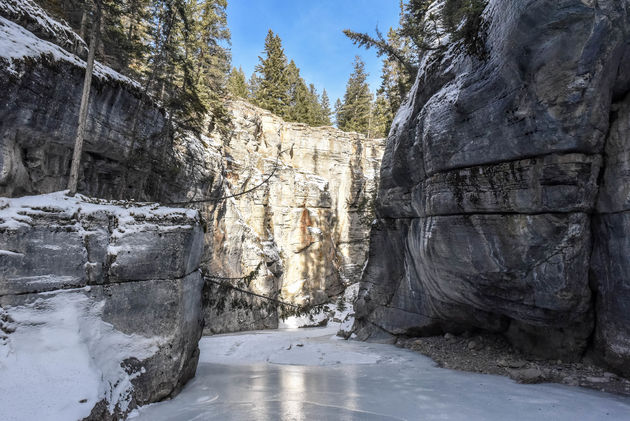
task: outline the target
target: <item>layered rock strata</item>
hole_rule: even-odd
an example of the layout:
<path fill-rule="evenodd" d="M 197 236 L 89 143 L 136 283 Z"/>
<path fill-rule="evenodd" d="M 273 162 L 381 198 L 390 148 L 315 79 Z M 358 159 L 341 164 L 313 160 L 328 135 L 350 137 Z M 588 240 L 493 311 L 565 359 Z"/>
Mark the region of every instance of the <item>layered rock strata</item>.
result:
<path fill-rule="evenodd" d="M 326 303 L 341 295 L 347 286 L 358 281 L 367 256 L 369 230 L 373 217 L 373 201 L 376 191 L 378 170 L 384 146 L 384 140 L 367 139 L 357 133 L 345 133 L 331 127 L 313 128 L 303 124 L 287 123 L 269 112 L 240 101 L 234 101 L 227 105 L 232 115 L 233 132 L 223 145 L 225 184 L 225 193 L 229 198 L 212 210 L 213 214 L 209 218 L 214 224 L 207 239 L 206 253 L 209 273 L 219 278 L 231 278 L 248 275 L 258 267 L 257 275 L 247 288 L 253 292 L 298 305 Z M 206 333 L 253 328 L 277 327 L 278 315 L 266 300 L 236 292 L 226 300 L 216 284 L 209 283 L 206 297 L 209 304 L 206 322 Z M 221 141 L 215 137 L 215 145 Z"/>
<path fill-rule="evenodd" d="M 0 105 L 0 195 L 14 197 L 62 190 L 66 187 L 76 130 L 78 113 L 85 70 L 85 63 L 68 44 L 76 44 L 78 36 L 65 25 L 57 23 L 40 8 L 29 0 L 22 2 L 7 1 L 0 4 L 0 90 L 3 96 Z M 148 98 L 139 84 L 96 62 L 80 172 L 79 190 L 95 197 L 166 201 L 184 196 L 190 189 L 190 179 L 184 171 L 189 161 L 183 162 L 173 155 L 173 145 L 166 135 L 167 123 L 164 111 Z M 28 26 L 29 30 L 8 19 L 13 19 Z"/>
<path fill-rule="evenodd" d="M 627 151 L 628 107 L 624 96 L 629 90 L 629 19 L 626 1 L 490 1 L 486 5 L 480 30 L 487 50 L 484 59 L 469 54 L 465 44 L 448 42 L 448 35 L 438 30 L 437 48 L 423 56 L 418 77 L 407 102 L 398 114 L 386 146 L 377 203 L 378 222 L 372 232 L 370 257 L 357 303 L 356 331 L 361 338 L 388 340 L 393 335 L 421 335 L 478 328 L 505 334 L 517 347 L 545 357 L 580 359 L 594 334 L 597 352 L 609 363 L 628 374 L 630 350 L 628 323 L 628 275 L 623 252 L 627 249 Z"/>
<path fill-rule="evenodd" d="M 158 401 L 176 394 L 195 373 L 203 321 L 201 294 L 203 283 L 200 271 L 200 261 L 203 250 L 203 232 L 199 212 L 192 210 L 110 203 L 81 197 L 67 198 L 62 192 L 45 195 L 0 200 L 0 364 L 3 374 L 0 384 L 4 402 L 15 407 L 13 413 L 30 414 L 36 419 L 38 410 L 56 412 L 69 418 L 119 419 L 136 406 Z M 42 391 L 41 404 L 35 405 L 23 396 L 25 390 Z M 53 392 L 62 386 L 64 397 Z"/>

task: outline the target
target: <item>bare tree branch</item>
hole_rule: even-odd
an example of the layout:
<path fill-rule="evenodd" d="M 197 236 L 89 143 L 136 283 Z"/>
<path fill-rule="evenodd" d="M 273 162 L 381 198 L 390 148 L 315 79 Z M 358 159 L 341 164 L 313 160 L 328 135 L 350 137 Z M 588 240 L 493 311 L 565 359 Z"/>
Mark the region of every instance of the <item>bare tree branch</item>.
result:
<path fill-rule="evenodd" d="M 163 204 L 170 205 L 183 206 L 192 204 L 207 203 L 213 203 L 225 200 L 231 198 L 238 197 L 249 193 L 259 188 L 268 183 L 270 179 L 274 176 L 279 166 L 279 159 L 281 155 L 290 149 L 286 149 L 278 152 L 273 168 L 270 174 L 263 180 L 258 184 L 249 189 L 236 193 L 228 195 L 217 197 L 210 197 L 208 198 L 191 200 L 183 202 L 168 202 Z"/>

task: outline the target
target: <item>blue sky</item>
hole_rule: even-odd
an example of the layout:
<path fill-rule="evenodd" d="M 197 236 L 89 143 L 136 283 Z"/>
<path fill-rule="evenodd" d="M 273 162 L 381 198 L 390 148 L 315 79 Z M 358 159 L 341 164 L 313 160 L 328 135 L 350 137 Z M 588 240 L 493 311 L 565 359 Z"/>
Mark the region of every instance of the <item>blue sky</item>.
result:
<path fill-rule="evenodd" d="M 352 70 L 352 64 L 355 55 L 360 55 L 366 63 L 366 70 L 370 73 L 369 81 L 373 91 L 380 85 L 381 59 L 376 57 L 374 50 L 367 51 L 356 47 L 341 31 L 347 28 L 357 31 L 373 33 L 376 24 L 384 34 L 392 26 L 398 26 L 399 0 L 228 0 L 228 22 L 232 35 L 232 66 L 242 67 L 248 79 L 252 73 L 264 48 L 264 42 L 268 29 L 272 29 L 282 40 L 285 53 L 289 60 L 293 59 L 307 83 L 314 83 L 319 93 L 325 87 L 334 106 L 335 99 L 343 97 L 346 82 Z"/>

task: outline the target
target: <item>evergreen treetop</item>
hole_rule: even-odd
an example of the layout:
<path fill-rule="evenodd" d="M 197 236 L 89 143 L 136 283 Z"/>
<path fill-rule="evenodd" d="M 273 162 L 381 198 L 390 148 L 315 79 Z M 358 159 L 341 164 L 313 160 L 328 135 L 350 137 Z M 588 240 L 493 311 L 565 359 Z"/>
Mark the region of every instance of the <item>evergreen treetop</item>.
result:
<path fill-rule="evenodd" d="M 288 121 L 305 123 L 314 126 L 318 126 L 330 124 L 330 110 L 324 111 L 320 102 L 319 96 L 313 84 L 308 85 L 300 75 L 300 70 L 292 59 L 288 62 L 281 45 L 280 38 L 270 30 L 265 40 L 265 57 L 259 57 L 260 62 L 250 80 L 250 91 L 255 104 L 272 112 Z"/>
<path fill-rule="evenodd" d="M 241 67 L 237 68 L 233 67 L 228 79 L 228 90 L 233 97 L 246 99 L 249 95 L 249 90 L 244 71 L 243 71 Z"/>
<path fill-rule="evenodd" d="M 331 119 L 332 112 L 330 104 L 330 100 L 327 93 L 326 89 L 324 89 L 321 96 L 320 106 L 322 115 L 321 118 L 322 125 L 331 125 Z"/>
<path fill-rule="evenodd" d="M 275 114 L 282 116 L 286 115 L 289 102 L 289 82 L 287 76 L 287 60 L 282 45 L 280 37 L 270 29 L 265 40 L 265 44 L 264 51 L 265 57 L 259 57 L 260 62 L 256 67 L 256 71 L 260 76 L 260 80 L 255 93 L 255 104 L 268 110 Z"/>
<path fill-rule="evenodd" d="M 369 135 L 371 127 L 371 107 L 372 97 L 367 80 L 368 75 L 365 71 L 365 65 L 359 56 L 355 56 L 354 69 L 347 83 L 343 101 L 340 111 L 337 118 L 338 127 L 342 130 L 347 131 L 353 131 Z"/>

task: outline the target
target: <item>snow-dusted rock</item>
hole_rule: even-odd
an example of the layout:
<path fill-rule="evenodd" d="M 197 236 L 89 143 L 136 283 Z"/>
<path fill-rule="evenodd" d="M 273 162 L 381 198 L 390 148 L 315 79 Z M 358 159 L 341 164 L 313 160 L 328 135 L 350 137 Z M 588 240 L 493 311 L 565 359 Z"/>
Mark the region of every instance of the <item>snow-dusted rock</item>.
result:
<path fill-rule="evenodd" d="M 7 196 L 47 193 L 65 188 L 71 160 L 85 68 L 85 62 L 77 56 L 51 42 L 41 39 L 25 28 L 0 16 L 0 122 L 0 195 Z M 150 100 L 142 98 L 142 92 L 137 83 L 121 75 L 110 68 L 96 63 L 87 124 L 79 187 L 80 191 L 97 197 L 116 198 L 122 197 L 146 200 L 174 196 L 183 189 L 176 183 L 161 183 L 165 177 L 175 178 L 177 165 L 165 152 L 170 145 L 163 133 L 166 123 L 165 113 Z M 122 184 L 124 173 L 127 181 Z"/>
<path fill-rule="evenodd" d="M 56 44 L 73 54 L 86 58 L 88 51 L 87 43 L 64 22 L 52 18 L 48 13 L 32 0 L 0 0 L 0 16 L 15 22 L 34 34 L 39 38 Z M 9 39 L 5 38 L 5 42 Z"/>
<path fill-rule="evenodd" d="M 78 419 L 89 416 L 93 419 L 111 419 L 127 412 L 137 405 L 154 402 L 175 394 L 195 372 L 203 320 L 201 304 L 202 281 L 199 268 L 203 245 L 203 235 L 199 213 L 194 210 L 165 208 L 150 204 L 114 203 L 95 200 L 80 196 L 71 198 L 59 193 L 13 199 L 0 199 L 0 368 L 0 400 L 4 413 L 21 415 L 31 419 Z"/>
<path fill-rule="evenodd" d="M 168 203 L 209 198 L 224 198 L 198 204 L 206 221 L 204 267 L 212 276 L 239 278 L 259 268 L 258 274 L 248 287 L 251 291 L 296 303 L 324 304 L 343 292 L 345 286 L 357 281 L 366 258 L 369 228 L 373 217 L 373 203 L 384 142 L 329 127 L 312 128 L 302 124 L 288 123 L 269 112 L 239 101 L 225 104 L 233 116 L 230 136 L 215 132 L 200 137 L 182 136 L 173 145 L 167 137 L 165 113 L 150 98 L 146 98 L 135 82 L 98 63 L 95 70 L 79 182 L 79 192 L 102 198 L 127 198 Z M 82 59 L 63 48 L 65 27 L 29 1 L 0 0 L 0 37 L 0 195 L 13 197 L 59 191 L 67 185 L 85 64 Z M 208 283 L 204 291 L 208 332 L 275 327 L 278 321 L 276 311 L 263 300 L 232 291 L 226 300 L 215 284 Z M 153 268 L 112 264 L 108 275 L 132 279 Z M 76 262 L 66 261 L 68 282 L 75 282 L 81 271 Z M 55 259 L 55 253 L 45 253 L 41 259 Z M 117 261 L 124 262 L 126 255 L 120 254 Z M 23 28 L 27 21 L 38 23 Z M 268 184 L 262 182 L 273 172 Z M 101 276 L 96 270 L 90 276 Z"/>

